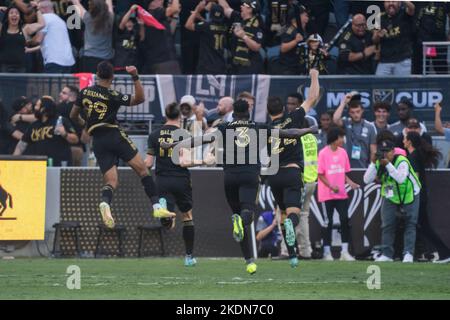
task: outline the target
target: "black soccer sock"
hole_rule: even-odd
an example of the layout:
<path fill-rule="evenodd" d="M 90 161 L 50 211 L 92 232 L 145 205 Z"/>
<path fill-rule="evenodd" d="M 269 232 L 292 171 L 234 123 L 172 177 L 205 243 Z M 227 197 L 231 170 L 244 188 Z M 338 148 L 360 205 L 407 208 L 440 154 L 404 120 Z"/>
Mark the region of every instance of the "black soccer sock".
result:
<path fill-rule="evenodd" d="M 194 229 L 194 225 L 193 220 L 189 220 L 187 221 L 183 221 L 183 237 L 185 244 L 186 251 L 186 255 L 192 255 L 193 251 L 194 243 L 194 236 L 195 234 Z"/>
<path fill-rule="evenodd" d="M 114 190 L 112 186 L 108 184 L 108 185 L 103 186 L 101 190 L 101 194 L 102 202 L 106 202 L 109 206 L 111 204 L 113 196 L 113 192 Z"/>
<path fill-rule="evenodd" d="M 141 182 L 144 188 L 145 192 L 147 196 L 151 201 L 153 205 L 159 203 L 159 198 L 156 191 L 156 186 L 154 182 L 152 177 L 149 175 L 141 179 Z"/>
<path fill-rule="evenodd" d="M 281 227 L 282 228 L 282 232 L 284 240 L 286 246 L 288 251 L 289 257 L 290 258 L 296 257 L 296 253 L 295 246 L 290 246 L 287 244 L 286 237 L 286 232 L 283 224 Z"/>
<path fill-rule="evenodd" d="M 299 222 L 299 217 L 298 215 L 294 213 L 291 213 L 287 215 L 287 218 L 291 220 L 293 224 L 294 229 L 298 226 Z"/>
<path fill-rule="evenodd" d="M 250 227 L 248 226 L 244 226 L 244 237 L 242 241 L 240 243 L 241 251 L 246 262 L 248 263 L 252 262 L 252 258 L 253 258 L 251 251 L 250 240 Z"/>

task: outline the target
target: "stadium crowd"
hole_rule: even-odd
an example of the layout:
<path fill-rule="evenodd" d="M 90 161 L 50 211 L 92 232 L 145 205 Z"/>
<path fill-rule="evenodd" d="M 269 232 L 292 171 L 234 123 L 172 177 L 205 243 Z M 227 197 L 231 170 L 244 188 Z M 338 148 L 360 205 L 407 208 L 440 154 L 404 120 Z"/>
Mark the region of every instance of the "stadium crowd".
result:
<path fill-rule="evenodd" d="M 447 23 L 450 7 L 446 2 L 420 2 L 321 0 L 262 0 L 213 0 L 209 1 L 187 0 L 123 0 L 119 1 L 107 0 L 0 0 L 0 72 L 50 73 L 95 72 L 96 65 L 103 60 L 110 60 L 119 72 L 127 65 L 136 65 L 142 74 L 254 74 L 306 75 L 312 66 L 317 67 L 321 74 L 363 74 L 394 75 L 421 74 L 423 53 L 422 46 L 423 41 L 444 41 L 448 40 Z M 426 53 L 436 73 L 448 73 L 446 48 L 438 46 Z M 368 10 L 370 5 L 378 5 L 382 13 L 379 20 L 373 18 L 374 11 Z M 153 16 L 146 16 L 145 10 Z"/>

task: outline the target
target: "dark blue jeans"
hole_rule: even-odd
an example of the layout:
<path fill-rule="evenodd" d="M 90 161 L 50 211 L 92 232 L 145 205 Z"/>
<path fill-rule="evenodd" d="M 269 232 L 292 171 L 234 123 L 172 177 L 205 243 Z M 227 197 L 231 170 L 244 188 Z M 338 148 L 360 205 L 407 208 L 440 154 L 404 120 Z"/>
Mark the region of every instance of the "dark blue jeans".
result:
<path fill-rule="evenodd" d="M 44 65 L 44 73 L 63 74 L 67 74 L 72 72 L 72 66 L 63 66 L 53 63 L 49 63 Z"/>

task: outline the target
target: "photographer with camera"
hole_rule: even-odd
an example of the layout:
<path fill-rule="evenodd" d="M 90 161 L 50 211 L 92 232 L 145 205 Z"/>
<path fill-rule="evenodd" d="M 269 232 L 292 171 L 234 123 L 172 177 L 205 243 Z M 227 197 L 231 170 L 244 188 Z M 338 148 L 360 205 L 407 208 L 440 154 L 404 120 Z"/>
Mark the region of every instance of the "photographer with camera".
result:
<path fill-rule="evenodd" d="M 413 258 L 416 238 L 416 230 L 420 201 L 421 184 L 415 171 L 406 157 L 395 152 L 395 143 L 389 139 L 378 141 L 377 147 L 377 151 L 364 175 L 364 183 L 367 184 L 376 181 L 381 184 L 381 192 L 383 199 L 381 210 L 382 232 L 382 255 L 375 260 L 381 262 L 393 261 L 394 249 L 394 243 L 397 219 L 399 217 L 405 220 L 405 224 L 403 258 L 403 263 L 413 262 Z"/>

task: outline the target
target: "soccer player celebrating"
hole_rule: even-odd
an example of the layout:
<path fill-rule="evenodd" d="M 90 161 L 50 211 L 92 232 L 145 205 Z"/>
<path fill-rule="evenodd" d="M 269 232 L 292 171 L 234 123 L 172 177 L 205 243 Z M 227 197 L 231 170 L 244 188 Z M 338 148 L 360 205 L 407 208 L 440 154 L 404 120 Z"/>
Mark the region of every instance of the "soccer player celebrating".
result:
<path fill-rule="evenodd" d="M 299 138 L 294 139 L 288 138 L 271 138 L 271 153 L 279 155 L 279 169 L 277 173 L 268 177 L 268 181 L 273 195 L 282 213 L 282 217 L 281 225 L 282 231 L 288 251 L 290 264 L 294 269 L 298 264 L 298 260 L 295 248 L 297 244 L 295 229 L 299 222 L 299 216 L 301 208 L 302 182 L 301 178 L 302 154 L 301 142 Z M 271 121 L 272 126 L 279 129 L 302 128 L 305 121 L 305 115 L 316 103 L 319 97 L 319 83 L 318 78 L 319 72 L 315 69 L 310 69 L 311 85 L 308 98 L 302 104 L 299 108 L 289 113 L 284 112 L 284 107 L 282 101 L 278 97 L 269 98 L 267 108 Z"/>
<path fill-rule="evenodd" d="M 152 132 L 149 137 L 148 142 L 148 155 L 146 161 L 147 166 L 151 167 L 156 157 L 156 181 L 158 188 L 159 196 L 168 200 L 167 207 L 173 212 L 175 203 L 183 214 L 183 236 L 186 252 L 184 265 L 188 267 L 196 265 L 196 259 L 192 257 L 194 242 L 194 226 L 192 212 L 192 191 L 190 173 L 185 164 L 175 164 L 172 160 L 173 148 L 165 149 L 161 148 L 161 142 L 165 142 L 169 143 L 173 142 L 173 131 L 180 129 L 181 117 L 181 112 L 178 104 L 172 103 L 167 106 L 165 110 L 167 121 L 161 128 Z M 175 218 L 161 218 L 162 224 L 169 227 L 173 227 L 175 222 Z"/>
<path fill-rule="evenodd" d="M 267 141 L 272 134 L 285 138 L 297 139 L 305 134 L 313 132 L 310 128 L 304 129 L 276 130 L 272 133 L 268 125 L 256 123 L 250 120 L 249 105 L 247 101 L 240 99 L 233 104 L 233 121 L 220 124 L 215 132 L 209 133 L 202 137 L 184 140 L 178 144 L 180 148 L 195 145 L 200 141 L 209 142 L 216 140 L 223 141 L 216 150 L 223 148 L 223 160 L 225 193 L 227 201 L 234 214 L 232 215 L 233 229 L 233 238 L 240 243 L 242 253 L 246 262 L 247 273 L 254 274 L 258 268 L 252 257 L 250 239 L 250 226 L 253 221 L 256 208 L 256 202 L 259 185 L 259 178 L 261 166 L 260 153 L 267 145 Z M 165 148 L 172 147 L 175 143 L 169 143 Z M 212 139 L 218 136 L 222 138 Z"/>
<path fill-rule="evenodd" d="M 153 215 L 158 218 L 175 216 L 174 212 L 170 212 L 160 206 L 154 183 L 136 147 L 126 134 L 119 126 L 117 120 L 117 112 L 121 106 L 135 106 L 145 101 L 143 86 L 139 80 L 137 69 L 133 66 L 126 67 L 126 71 L 132 76 L 135 87 L 135 95 L 127 95 L 110 89 L 114 76 L 114 70 L 111 63 L 105 61 L 98 64 L 97 69 L 98 83 L 81 91 L 70 115 L 72 121 L 82 127 L 86 125 L 88 133 L 93 136 L 93 148 L 104 179 L 104 185 L 101 192 L 102 196 L 102 201 L 99 206 L 103 221 L 107 227 L 114 228 L 115 223 L 111 213 L 110 205 L 112 201 L 114 191 L 118 185 L 118 172 L 117 167 L 119 158 L 128 163 L 139 176 L 145 191 L 153 205 Z M 85 111 L 86 121 L 80 115 L 81 107 Z"/>

